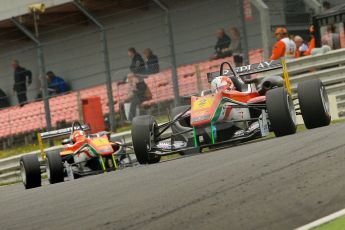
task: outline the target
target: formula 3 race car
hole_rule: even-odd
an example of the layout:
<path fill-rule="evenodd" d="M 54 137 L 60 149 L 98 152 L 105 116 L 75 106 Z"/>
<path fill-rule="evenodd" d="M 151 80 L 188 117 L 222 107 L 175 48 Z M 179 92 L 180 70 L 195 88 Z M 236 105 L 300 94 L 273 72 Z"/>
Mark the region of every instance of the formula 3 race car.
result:
<path fill-rule="evenodd" d="M 78 122 L 74 122 L 71 128 L 67 128 L 48 132 L 38 133 L 38 141 L 40 146 L 41 156 L 44 163 L 42 171 L 39 160 L 36 154 L 23 155 L 20 159 L 20 172 L 23 183 L 26 189 L 37 187 L 41 186 L 41 173 L 45 171 L 47 175 L 50 184 L 62 182 L 67 178 L 70 180 L 84 176 L 102 173 L 108 171 L 117 170 L 125 158 L 128 158 L 122 143 L 118 142 L 111 142 L 109 138 L 109 133 L 104 131 L 88 135 L 84 132 L 90 129 L 87 125 L 82 125 Z M 58 137 L 70 134 L 69 138 L 62 140 L 63 149 L 45 153 L 42 140 L 45 139 Z"/>
<path fill-rule="evenodd" d="M 132 124 L 132 144 L 139 164 L 155 163 L 159 162 L 162 155 L 178 153 L 184 154 L 201 152 L 203 148 L 248 141 L 266 136 L 272 131 L 278 137 L 296 133 L 297 120 L 295 115 L 302 115 L 306 127 L 310 129 L 329 125 L 331 120 L 327 93 L 322 83 L 319 79 L 310 80 L 299 83 L 297 89 L 297 98 L 293 99 L 290 83 L 285 61 L 276 60 L 254 64 L 237 68 L 226 62 L 222 63 L 219 72 L 208 73 L 208 79 L 210 83 L 217 78 L 230 82 L 234 87 L 223 90 L 217 87 L 202 91 L 200 95 L 191 96 L 191 105 L 174 108 L 171 113 L 171 121 L 158 125 L 154 117 L 149 115 L 135 117 Z M 262 80 L 245 78 L 246 76 L 279 68 L 283 68 L 284 79 L 279 76 L 262 78 Z M 173 131 L 171 135 L 164 135 L 169 128 Z M 229 69 L 223 67 L 228 65 Z"/>

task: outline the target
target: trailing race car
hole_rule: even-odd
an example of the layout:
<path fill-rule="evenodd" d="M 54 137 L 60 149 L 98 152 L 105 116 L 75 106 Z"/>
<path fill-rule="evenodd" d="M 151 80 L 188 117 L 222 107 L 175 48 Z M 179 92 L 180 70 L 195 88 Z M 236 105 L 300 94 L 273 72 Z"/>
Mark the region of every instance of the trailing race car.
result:
<path fill-rule="evenodd" d="M 56 183 L 63 182 L 66 177 L 70 180 L 84 176 L 91 175 L 118 169 L 118 165 L 122 163 L 124 158 L 128 157 L 124 150 L 122 143 L 118 142 L 113 143 L 109 139 L 109 133 L 104 131 L 88 135 L 84 132 L 90 129 L 87 125 L 82 125 L 78 122 L 74 122 L 72 127 L 38 134 L 38 141 L 40 146 L 41 154 L 44 164 L 43 170 L 41 171 L 40 163 L 36 154 L 25 155 L 20 158 L 20 171 L 23 183 L 26 189 L 37 187 L 41 186 L 41 173 L 46 171 L 48 179 L 51 184 Z M 63 146 L 62 150 L 51 151 L 46 153 L 44 151 L 42 139 L 58 137 L 65 135 L 70 135 L 69 138 L 62 141 Z"/>
<path fill-rule="evenodd" d="M 167 155 L 177 153 L 185 154 L 195 152 L 200 152 L 202 148 L 225 144 L 243 142 L 266 136 L 273 131 L 277 137 L 294 134 L 297 126 L 296 115 L 302 115 L 305 124 L 308 129 L 329 125 L 331 120 L 328 102 L 328 96 L 322 83 L 319 79 L 315 79 L 299 83 L 297 89 L 299 105 L 295 107 L 293 102 L 290 84 L 285 62 L 277 60 L 235 68 L 227 62 L 221 63 L 220 72 L 208 73 L 208 79 L 211 84 L 211 89 L 203 91 L 200 95 L 191 96 L 191 105 L 174 108 L 171 113 L 171 121 L 158 125 L 154 117 L 149 115 L 135 117 L 132 124 L 132 144 L 138 161 L 142 164 L 157 163 L 162 155 Z M 245 76 L 279 68 L 283 68 L 284 79 L 279 76 L 264 78 L 260 81 L 256 79 L 247 80 Z M 167 136 L 162 134 L 171 127 L 172 134 Z M 230 69 L 223 69 L 226 64 Z"/>

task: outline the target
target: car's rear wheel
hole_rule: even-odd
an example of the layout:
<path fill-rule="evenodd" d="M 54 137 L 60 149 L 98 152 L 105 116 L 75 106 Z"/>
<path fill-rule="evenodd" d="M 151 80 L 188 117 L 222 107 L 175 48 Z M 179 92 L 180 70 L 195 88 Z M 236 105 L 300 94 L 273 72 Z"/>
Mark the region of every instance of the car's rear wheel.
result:
<path fill-rule="evenodd" d="M 157 131 L 157 124 L 153 116 L 149 115 L 145 115 L 143 116 L 135 117 L 132 122 L 132 127 L 131 131 L 133 148 L 137 159 L 140 164 L 151 164 L 159 162 L 161 157 L 151 152 L 151 148 L 154 143 L 155 145 L 155 135 Z"/>
<path fill-rule="evenodd" d="M 325 126 L 329 125 L 331 120 L 328 97 L 326 90 L 322 82 L 318 79 L 314 79 L 308 81 L 302 82 L 298 84 L 297 90 L 299 102 L 300 107 L 305 126 L 309 129 Z"/>
<path fill-rule="evenodd" d="M 29 189 L 41 186 L 41 175 L 40 164 L 37 155 L 33 154 L 29 154 L 31 155 L 27 155 L 21 156 L 20 161 L 20 172 L 23 183 L 25 188 Z"/>
<path fill-rule="evenodd" d="M 296 113 L 294 107 L 293 102 L 290 96 L 287 92 L 285 88 L 279 87 L 280 88 L 275 88 L 268 91 L 266 95 L 266 103 L 268 115 L 271 126 L 271 128 L 277 137 L 282 136 L 288 135 L 296 133 L 296 124 L 297 126 L 296 117 Z"/>
<path fill-rule="evenodd" d="M 52 152 L 48 152 L 46 155 L 46 171 L 48 179 L 51 184 L 62 182 L 64 181 L 64 171 L 62 159 L 59 152 L 54 151 Z"/>

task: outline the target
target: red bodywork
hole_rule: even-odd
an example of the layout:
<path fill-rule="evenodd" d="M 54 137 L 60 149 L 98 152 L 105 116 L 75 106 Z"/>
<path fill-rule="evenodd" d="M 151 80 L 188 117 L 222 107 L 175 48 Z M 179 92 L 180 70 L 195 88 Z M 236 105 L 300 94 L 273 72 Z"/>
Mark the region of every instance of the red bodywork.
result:
<path fill-rule="evenodd" d="M 104 136 L 88 138 L 90 137 L 86 137 L 78 139 L 74 144 L 69 144 L 64 146 L 64 150 L 59 154 L 62 156 L 68 155 L 76 152 L 80 149 L 86 146 L 87 146 L 95 150 L 99 155 L 104 156 L 108 156 L 114 153 L 113 144 L 114 143 L 110 142 L 107 135 L 102 135 Z M 90 152 L 85 154 L 87 154 L 91 156 Z"/>
<path fill-rule="evenodd" d="M 230 99 L 237 102 L 249 104 L 247 103 L 256 103 L 261 102 L 266 100 L 266 96 L 260 96 L 258 92 L 240 92 L 236 90 L 229 91 L 225 90 L 223 91 L 219 91 L 215 93 L 209 95 L 203 96 L 193 96 L 191 99 L 191 124 L 194 128 L 194 126 L 200 126 L 210 124 L 217 116 L 218 109 L 223 106 L 224 102 L 230 101 L 226 99 Z M 230 114 L 231 107 L 225 112 Z"/>

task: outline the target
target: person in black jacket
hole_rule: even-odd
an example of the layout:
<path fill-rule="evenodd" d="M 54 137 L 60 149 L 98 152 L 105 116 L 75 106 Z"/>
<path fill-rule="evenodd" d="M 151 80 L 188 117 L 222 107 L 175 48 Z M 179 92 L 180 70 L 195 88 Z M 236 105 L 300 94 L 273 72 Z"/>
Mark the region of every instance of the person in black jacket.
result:
<path fill-rule="evenodd" d="M 131 59 L 131 63 L 129 68 L 132 73 L 136 74 L 140 74 L 144 75 L 145 73 L 145 65 L 144 61 L 142 57 L 139 53 L 136 52 L 135 48 L 132 47 L 128 49 L 128 55 Z"/>
<path fill-rule="evenodd" d="M 152 97 L 151 93 L 149 89 L 144 80 L 139 77 L 138 76 L 131 72 L 130 72 L 127 77 L 128 82 L 129 86 L 127 97 L 125 101 L 126 102 L 130 102 L 130 106 L 128 118 L 129 121 L 132 121 L 136 114 L 137 107 L 141 105 L 145 100 L 150 100 Z"/>
<path fill-rule="evenodd" d="M 26 93 L 27 89 L 27 82 L 29 86 L 32 82 L 32 72 L 20 66 L 18 60 L 13 60 L 12 62 L 12 66 L 14 70 L 14 83 L 13 90 L 16 92 L 19 104 L 22 106 L 27 103 L 27 97 Z"/>
<path fill-rule="evenodd" d="M 231 43 L 231 39 L 225 32 L 223 28 L 222 28 L 217 31 L 217 42 L 215 46 L 215 52 L 211 57 L 210 59 L 213 60 L 226 57 L 232 56 L 232 52 L 229 49 L 229 47 Z"/>
<path fill-rule="evenodd" d="M 159 64 L 158 57 L 154 54 L 150 48 L 146 48 L 143 52 L 146 60 L 146 74 L 153 74 L 158 73 L 160 69 Z"/>
<path fill-rule="evenodd" d="M 0 90 L 0 109 L 3 108 L 9 107 L 10 106 L 8 97 L 5 92 L 1 89 Z"/>

